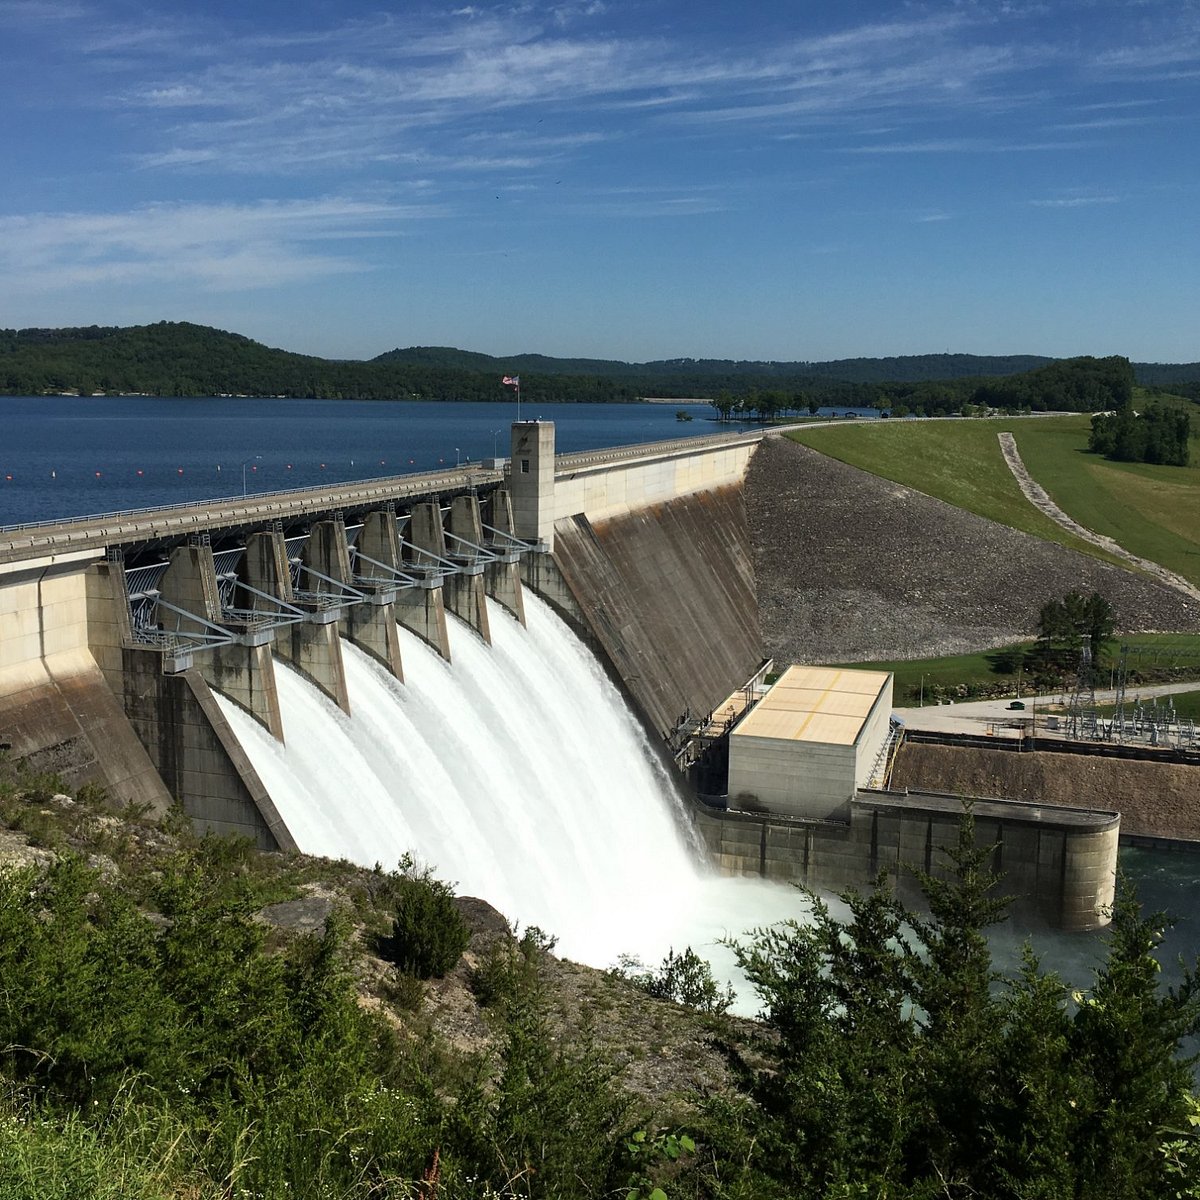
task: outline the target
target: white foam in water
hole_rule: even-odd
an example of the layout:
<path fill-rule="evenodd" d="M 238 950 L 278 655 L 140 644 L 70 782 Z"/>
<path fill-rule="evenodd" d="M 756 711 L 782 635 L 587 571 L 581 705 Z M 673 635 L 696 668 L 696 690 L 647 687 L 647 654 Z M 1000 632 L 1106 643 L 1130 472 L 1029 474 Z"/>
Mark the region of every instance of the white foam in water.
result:
<path fill-rule="evenodd" d="M 390 867 L 409 851 L 463 893 L 484 898 L 522 926 L 534 924 L 559 937 L 558 953 L 603 968 L 628 952 L 656 965 L 670 947 L 692 946 L 720 968 L 731 960 L 715 939 L 802 913 L 804 905 L 796 890 L 762 881 L 721 878 L 705 865 L 689 836 L 673 779 L 655 757 L 639 724 L 590 652 L 538 597 L 525 593 L 528 630 L 489 600 L 493 644 L 489 649 L 466 625 L 452 621 L 452 666 L 402 628 L 403 684 L 347 640 L 342 645 L 353 717 L 349 717 L 281 661 L 275 665 L 286 743 L 281 746 L 255 721 L 222 696 L 219 702 L 298 844 L 304 852 Z"/>

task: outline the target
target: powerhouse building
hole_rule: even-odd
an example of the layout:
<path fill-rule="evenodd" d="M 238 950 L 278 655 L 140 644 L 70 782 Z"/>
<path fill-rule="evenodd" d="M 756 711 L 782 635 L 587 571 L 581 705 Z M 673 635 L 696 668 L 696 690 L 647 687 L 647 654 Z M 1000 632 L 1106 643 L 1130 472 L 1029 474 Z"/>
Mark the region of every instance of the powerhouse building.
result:
<path fill-rule="evenodd" d="M 729 736 L 729 805 L 800 818 L 848 821 L 855 790 L 867 786 L 887 738 L 893 698 L 893 675 L 887 672 L 795 665 L 788 668 Z"/>

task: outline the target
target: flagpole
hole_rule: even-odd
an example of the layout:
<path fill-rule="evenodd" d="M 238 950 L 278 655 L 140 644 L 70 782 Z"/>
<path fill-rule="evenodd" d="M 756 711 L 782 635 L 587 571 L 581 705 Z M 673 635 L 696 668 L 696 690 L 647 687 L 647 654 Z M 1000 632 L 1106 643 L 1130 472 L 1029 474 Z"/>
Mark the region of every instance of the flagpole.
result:
<path fill-rule="evenodd" d="M 503 386 L 514 386 L 516 393 L 516 419 L 519 424 L 520 420 L 520 379 L 519 375 L 511 376 L 505 375 L 502 380 Z"/>

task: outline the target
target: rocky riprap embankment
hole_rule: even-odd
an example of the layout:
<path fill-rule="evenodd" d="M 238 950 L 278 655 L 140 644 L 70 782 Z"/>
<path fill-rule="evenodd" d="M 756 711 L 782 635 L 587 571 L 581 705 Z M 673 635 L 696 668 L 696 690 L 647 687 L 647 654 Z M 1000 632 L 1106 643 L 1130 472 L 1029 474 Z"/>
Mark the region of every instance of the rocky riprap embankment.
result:
<path fill-rule="evenodd" d="M 984 649 L 1032 636 L 1042 604 L 1071 590 L 1102 593 L 1112 605 L 1121 632 L 1200 630 L 1200 605 L 1150 579 L 988 520 L 820 454 L 784 438 L 771 437 L 756 450 L 747 475 L 745 498 L 754 554 L 764 651 L 781 662 L 844 661 L 915 658 Z"/>

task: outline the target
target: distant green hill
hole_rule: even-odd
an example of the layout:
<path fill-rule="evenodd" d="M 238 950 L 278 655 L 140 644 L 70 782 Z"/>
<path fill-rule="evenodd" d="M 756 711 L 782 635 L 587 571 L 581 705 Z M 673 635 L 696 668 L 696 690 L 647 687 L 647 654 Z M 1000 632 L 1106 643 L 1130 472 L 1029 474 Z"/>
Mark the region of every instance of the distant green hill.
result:
<path fill-rule="evenodd" d="M 749 379 L 768 381 L 829 379 L 850 383 L 927 381 L 987 376 L 1007 376 L 1028 371 L 1055 361 L 1047 357 L 1020 355 L 998 357 L 950 354 L 879 358 L 859 358 L 824 362 L 699 359 L 684 358 L 635 363 L 612 360 L 554 358 L 536 354 L 523 354 L 501 358 L 444 347 L 415 347 L 391 350 L 371 361 L 435 366 L 580 375 L 602 375 L 614 378 L 712 378 L 724 382 Z"/>
<path fill-rule="evenodd" d="M 1057 360 L 1035 356 L 980 356 L 952 354 L 810 362 L 770 362 L 680 358 L 643 363 L 524 354 L 499 357 L 447 347 L 397 348 L 369 361 L 330 360 L 268 347 L 243 336 L 190 323 L 162 322 L 146 326 L 0 330 L 0 394 L 139 393 L 169 396 L 226 395 L 372 399 L 497 400 L 512 395 L 499 381 L 504 374 L 520 374 L 523 398 L 533 401 L 632 401 L 646 395 L 665 397 L 743 397 L 755 411 L 785 411 L 810 404 L 897 406 L 928 412 L 953 411 L 988 383 L 990 402 L 1055 406 L 1040 390 L 1000 382 L 1051 372 L 1058 362 L 1101 364 L 1116 360 Z M 1200 365 L 1134 364 L 1138 383 L 1173 387 L 1183 395 L 1200 395 Z"/>

